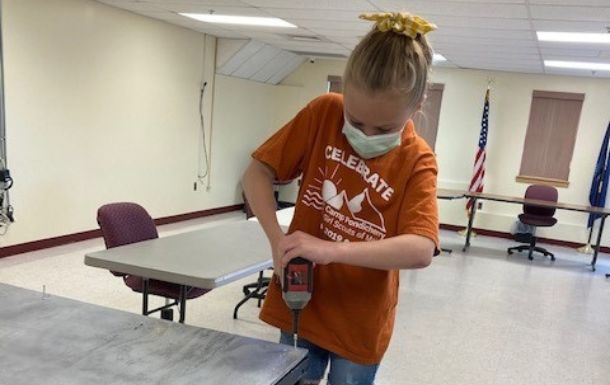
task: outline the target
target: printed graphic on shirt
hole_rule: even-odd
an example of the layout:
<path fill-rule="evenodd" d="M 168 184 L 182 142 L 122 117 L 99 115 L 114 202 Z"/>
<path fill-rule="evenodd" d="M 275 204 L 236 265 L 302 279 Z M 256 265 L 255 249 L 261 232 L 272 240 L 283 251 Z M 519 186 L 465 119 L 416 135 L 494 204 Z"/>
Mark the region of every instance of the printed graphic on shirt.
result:
<path fill-rule="evenodd" d="M 386 235 L 385 219 L 382 213 L 372 202 L 371 194 L 378 194 L 381 199 L 388 201 L 395 190 L 378 174 L 371 171 L 362 159 L 354 155 L 348 155 L 342 150 L 329 145 L 326 149 L 325 154 L 326 159 L 337 164 L 332 170 L 318 168 L 320 175 L 313 180 L 317 183 L 308 185 L 302 199 L 302 203 L 323 213 L 323 221 L 321 228 L 324 234 L 329 238 L 336 241 L 346 241 L 353 239 L 369 241 L 383 239 Z M 348 172 L 355 172 L 361 177 L 362 185 L 349 190 L 341 188 L 342 178 L 337 178 L 338 170 L 341 176 Z"/>

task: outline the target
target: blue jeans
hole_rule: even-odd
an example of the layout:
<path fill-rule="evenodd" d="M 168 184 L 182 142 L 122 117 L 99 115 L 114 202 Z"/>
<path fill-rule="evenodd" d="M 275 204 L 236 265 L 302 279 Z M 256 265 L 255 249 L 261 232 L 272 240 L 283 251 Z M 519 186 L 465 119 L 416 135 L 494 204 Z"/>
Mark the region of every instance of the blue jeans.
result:
<path fill-rule="evenodd" d="M 322 378 L 330 361 L 330 369 L 328 377 L 328 385 L 374 385 L 375 376 L 379 366 L 378 364 L 370 365 L 363 365 L 352 362 L 335 354 L 313 344 L 303 339 L 299 338 L 297 344 L 300 347 L 309 350 L 308 358 L 309 364 L 307 371 L 302 381 L 302 384 L 317 384 Z M 280 339 L 280 344 L 293 345 L 293 336 L 282 331 Z"/>

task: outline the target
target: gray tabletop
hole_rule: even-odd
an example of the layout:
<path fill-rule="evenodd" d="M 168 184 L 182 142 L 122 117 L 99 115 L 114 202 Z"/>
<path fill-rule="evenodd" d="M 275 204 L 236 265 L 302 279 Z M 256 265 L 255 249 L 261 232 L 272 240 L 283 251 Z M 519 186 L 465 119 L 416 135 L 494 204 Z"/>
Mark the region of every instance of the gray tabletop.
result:
<path fill-rule="evenodd" d="M 251 385 L 276 384 L 297 366 L 302 366 L 307 352 L 293 347 L 165 321 L 105 308 L 55 296 L 44 298 L 40 293 L 0 283 L 0 384 L 23 385 L 144 384 Z"/>
<path fill-rule="evenodd" d="M 86 254 L 84 264 L 158 280 L 207 289 L 215 288 L 268 268 L 272 266 L 272 256 L 268 241 L 260 225 L 255 222 L 243 220 L 238 222 L 233 222 L 199 230 L 137 243 L 101 251 Z"/>

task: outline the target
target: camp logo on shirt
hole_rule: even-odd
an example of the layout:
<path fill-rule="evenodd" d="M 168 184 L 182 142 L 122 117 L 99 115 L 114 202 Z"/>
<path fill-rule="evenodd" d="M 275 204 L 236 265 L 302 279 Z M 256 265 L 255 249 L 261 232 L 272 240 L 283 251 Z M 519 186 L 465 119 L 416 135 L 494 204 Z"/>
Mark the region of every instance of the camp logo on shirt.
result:
<path fill-rule="evenodd" d="M 319 167 L 320 178 L 314 178 L 315 184 L 310 184 L 303 195 L 302 201 L 304 205 L 323 212 L 323 221 L 321 228 L 326 236 L 336 241 L 346 241 L 350 239 L 365 240 L 377 240 L 385 238 L 386 234 L 385 220 L 382 214 L 371 201 L 371 192 L 377 193 L 387 202 L 395 191 L 387 182 L 376 173 L 372 173 L 363 160 L 354 155 L 348 155 L 342 150 L 330 145 L 326 147 L 325 154 L 326 159 L 338 163 L 333 170 L 323 170 Z M 362 190 L 357 191 L 337 190 L 343 179 L 334 180 L 340 167 L 344 167 L 354 171 L 361 176 L 366 185 Z"/>

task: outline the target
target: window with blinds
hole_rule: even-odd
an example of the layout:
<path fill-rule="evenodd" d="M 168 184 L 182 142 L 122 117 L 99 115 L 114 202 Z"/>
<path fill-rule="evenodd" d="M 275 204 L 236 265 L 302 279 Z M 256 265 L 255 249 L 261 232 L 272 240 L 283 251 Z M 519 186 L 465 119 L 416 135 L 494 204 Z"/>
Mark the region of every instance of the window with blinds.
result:
<path fill-rule="evenodd" d="M 561 187 L 567 187 L 569 183 L 570 165 L 572 158 L 582 106 L 585 95 L 578 93 L 550 92 L 545 91 L 534 91 L 533 94 L 529 120 L 522 156 L 520 174 L 516 178 L 518 182 L 529 183 L 541 183 Z"/>
<path fill-rule="evenodd" d="M 437 137 L 439 119 L 444 86 L 444 84 L 433 83 L 429 85 L 426 99 L 422 107 L 421 112 L 416 113 L 413 119 L 417 134 L 427 142 L 432 150 L 434 150 Z"/>

